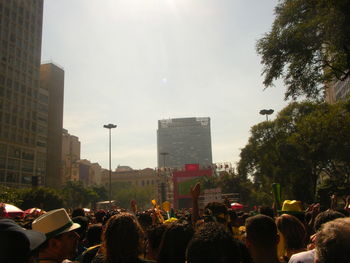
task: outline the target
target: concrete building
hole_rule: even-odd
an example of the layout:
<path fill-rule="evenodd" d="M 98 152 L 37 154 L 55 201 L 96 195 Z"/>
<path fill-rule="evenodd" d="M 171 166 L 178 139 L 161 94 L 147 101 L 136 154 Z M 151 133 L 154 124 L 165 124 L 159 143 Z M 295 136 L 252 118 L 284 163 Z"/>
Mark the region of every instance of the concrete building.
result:
<path fill-rule="evenodd" d="M 349 95 L 350 91 L 350 76 L 343 81 L 338 80 L 333 82 L 326 88 L 325 97 L 326 102 L 330 103 L 334 103 L 337 101 L 344 99 Z"/>
<path fill-rule="evenodd" d="M 78 137 L 73 135 L 69 134 L 67 130 L 63 129 L 62 132 L 62 153 L 61 158 L 62 162 L 61 165 L 61 169 L 60 169 L 62 174 L 63 182 L 70 181 L 78 181 L 79 179 L 79 164 L 78 162 L 80 159 L 81 144 Z"/>
<path fill-rule="evenodd" d="M 133 170 L 131 167 L 121 166 L 116 169 L 112 174 L 111 178 L 112 182 L 126 182 L 136 186 L 144 187 L 151 186 L 157 189 L 158 187 L 158 183 L 160 179 L 155 170 L 150 168 L 146 168 L 141 170 Z M 108 188 L 109 184 L 109 170 L 104 170 L 102 174 L 102 185 Z"/>
<path fill-rule="evenodd" d="M 158 167 L 183 168 L 187 164 L 198 164 L 201 166 L 210 166 L 212 162 L 211 133 L 210 126 L 210 117 L 205 117 L 203 118 L 183 118 L 159 120 L 158 122 L 157 139 L 157 153 Z"/>
<path fill-rule="evenodd" d="M 52 63 L 45 64 L 42 64 L 40 70 L 40 87 L 48 92 L 48 118 L 47 155 L 47 163 L 46 161 L 47 172 L 45 185 L 51 187 L 57 188 L 61 186 L 63 181 L 61 174 L 62 152 L 62 140 L 63 118 L 64 89 L 64 70 L 60 67 Z"/>
<path fill-rule="evenodd" d="M 45 184 L 47 151 L 48 103 L 48 91 L 41 88 L 39 82 L 41 54 L 43 12 L 43 0 L 10 1 L 6 0 L 0 0 L 0 125 L 0 184 L 19 187 L 40 184 Z"/>
<path fill-rule="evenodd" d="M 96 185 L 101 185 L 102 181 L 102 172 L 103 170 L 101 166 L 97 163 L 92 163 L 90 167 L 91 173 L 90 183 Z"/>

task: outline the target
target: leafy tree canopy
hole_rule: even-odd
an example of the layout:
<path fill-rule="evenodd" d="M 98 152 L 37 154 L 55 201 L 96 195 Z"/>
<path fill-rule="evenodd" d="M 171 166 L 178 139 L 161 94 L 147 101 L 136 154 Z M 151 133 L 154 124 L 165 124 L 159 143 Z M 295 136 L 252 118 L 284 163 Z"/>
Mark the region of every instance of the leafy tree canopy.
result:
<path fill-rule="evenodd" d="M 285 98 L 295 98 L 299 96 L 304 95 L 309 98 L 318 98 L 324 89 L 324 84 L 336 79 L 343 80 L 350 75 L 350 0 L 280 0 L 278 5 L 275 8 L 275 19 L 273 23 L 271 31 L 265 34 L 257 43 L 257 52 L 262 58 L 264 81 L 264 85 L 268 87 L 273 85 L 274 80 L 283 78 L 288 90 L 285 93 Z"/>
<path fill-rule="evenodd" d="M 342 191 L 341 186 L 350 184 L 350 113 L 349 108 L 350 100 L 332 105 L 324 103 L 320 104 L 307 102 L 299 103 L 292 103 L 282 110 L 274 121 L 260 123 L 252 127 L 251 136 L 246 146 L 242 149 L 238 166 L 238 172 L 241 176 L 252 178 L 255 184 L 260 186 L 261 191 L 270 192 L 272 182 L 277 182 L 282 185 L 285 199 L 296 199 L 308 202 L 314 201 L 317 182 L 321 179 L 327 184 L 322 189 L 332 189 L 333 193 Z M 331 181 L 332 187 L 328 187 Z"/>
<path fill-rule="evenodd" d="M 29 188 L 21 189 L 20 192 L 20 196 L 23 201 L 21 207 L 25 210 L 30 208 L 37 207 L 41 208 L 47 211 L 55 209 L 62 208 L 63 206 L 63 199 L 60 195 L 55 189 L 43 187 L 39 187 L 37 188 Z"/>

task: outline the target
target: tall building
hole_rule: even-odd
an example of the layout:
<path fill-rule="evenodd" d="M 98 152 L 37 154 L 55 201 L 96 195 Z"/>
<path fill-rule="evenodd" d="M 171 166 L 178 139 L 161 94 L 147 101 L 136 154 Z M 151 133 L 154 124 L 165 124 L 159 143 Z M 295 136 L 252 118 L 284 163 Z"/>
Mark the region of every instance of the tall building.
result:
<path fill-rule="evenodd" d="M 63 129 L 62 132 L 62 150 L 61 154 L 62 165 L 61 170 L 63 182 L 70 181 L 78 181 L 79 179 L 79 162 L 80 158 L 81 144 L 78 137 L 73 135 L 69 134 L 67 130 Z"/>
<path fill-rule="evenodd" d="M 331 103 L 331 104 L 336 102 L 337 101 L 345 99 L 350 93 L 350 77 L 347 77 L 346 79 L 342 81 L 340 80 L 334 81 L 332 82 L 328 85 L 327 86 L 325 94 L 325 98 L 326 102 Z"/>
<path fill-rule="evenodd" d="M 43 0 L 0 0 L 0 183 L 15 186 L 28 186 L 32 184 L 45 183 L 46 169 L 48 109 L 47 92 L 41 88 L 39 83 L 43 13 Z"/>
<path fill-rule="evenodd" d="M 60 67 L 52 63 L 48 63 L 46 64 L 42 64 L 40 70 L 40 83 L 41 89 L 48 92 L 48 98 L 45 93 L 45 100 L 48 104 L 48 119 L 47 126 L 48 130 L 47 143 L 47 163 L 46 161 L 47 173 L 45 183 L 46 186 L 57 188 L 61 186 L 63 179 L 61 175 L 62 145 L 63 114 L 64 90 L 64 70 Z M 39 97 L 44 95 L 39 93 Z"/>
<path fill-rule="evenodd" d="M 198 164 L 201 166 L 210 166 L 212 162 L 211 133 L 210 128 L 210 117 L 204 117 L 200 118 L 182 118 L 158 120 L 157 143 L 158 167 L 183 168 L 187 164 Z"/>

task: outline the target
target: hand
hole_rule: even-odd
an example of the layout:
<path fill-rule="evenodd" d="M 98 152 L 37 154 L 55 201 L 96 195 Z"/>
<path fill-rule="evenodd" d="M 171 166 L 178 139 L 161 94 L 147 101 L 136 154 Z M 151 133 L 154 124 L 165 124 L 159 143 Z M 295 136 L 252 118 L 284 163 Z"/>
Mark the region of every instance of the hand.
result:
<path fill-rule="evenodd" d="M 320 205 L 321 204 L 317 203 L 313 205 L 312 208 L 311 213 L 312 211 L 312 216 L 315 217 L 320 213 Z"/>
<path fill-rule="evenodd" d="M 191 187 L 190 192 L 193 199 L 198 199 L 200 194 L 200 184 L 198 181 L 194 187 Z"/>
<path fill-rule="evenodd" d="M 350 204 L 350 195 L 348 195 L 345 200 L 346 204 Z"/>
<path fill-rule="evenodd" d="M 331 201 L 331 207 L 329 208 L 334 209 L 335 209 L 337 205 L 337 196 L 334 194 L 330 197 Z"/>
<path fill-rule="evenodd" d="M 137 204 L 135 200 L 131 200 L 130 204 L 131 206 L 132 211 L 135 213 L 136 213 L 137 209 Z"/>

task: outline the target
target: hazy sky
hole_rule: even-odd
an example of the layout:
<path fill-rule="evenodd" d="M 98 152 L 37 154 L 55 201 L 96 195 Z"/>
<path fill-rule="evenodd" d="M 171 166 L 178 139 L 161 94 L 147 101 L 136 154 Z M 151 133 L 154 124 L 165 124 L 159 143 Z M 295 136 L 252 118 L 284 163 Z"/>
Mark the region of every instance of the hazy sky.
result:
<path fill-rule="evenodd" d="M 43 34 L 42 61 L 50 60 L 62 66 L 65 71 L 64 127 L 72 134 L 79 137 L 82 145 L 81 158 L 100 163 L 103 167 L 108 168 L 108 130 L 103 128 L 104 124 L 113 123 L 119 126 L 112 131 L 112 169 L 119 165 L 126 165 L 139 169 L 147 167 L 155 168 L 157 164 L 156 134 L 158 119 L 188 117 L 211 117 L 211 123 L 213 162 L 229 162 L 236 163 L 239 159 L 240 149 L 244 147 L 248 140 L 250 127 L 266 118 L 258 114 L 259 110 L 272 108 L 278 111 L 287 104 L 283 99 L 284 88 L 281 84 L 263 91 L 260 60 L 255 50 L 255 43 L 270 27 L 273 20 L 273 9 L 278 0 L 45 0 Z"/>

